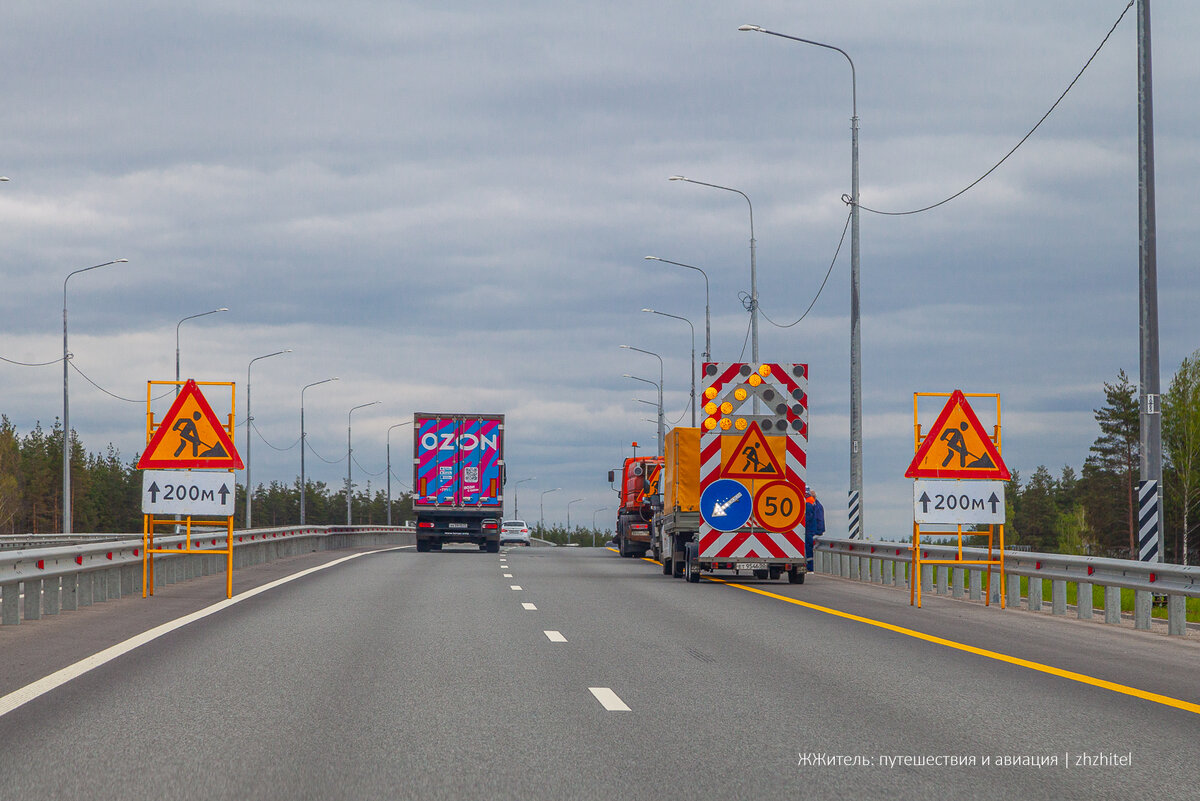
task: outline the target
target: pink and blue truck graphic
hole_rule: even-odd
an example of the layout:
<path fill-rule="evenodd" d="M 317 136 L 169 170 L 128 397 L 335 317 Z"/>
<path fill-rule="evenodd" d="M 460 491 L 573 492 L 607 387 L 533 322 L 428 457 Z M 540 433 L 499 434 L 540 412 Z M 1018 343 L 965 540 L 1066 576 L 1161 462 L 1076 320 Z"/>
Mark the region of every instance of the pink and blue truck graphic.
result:
<path fill-rule="evenodd" d="M 414 461 L 413 508 L 417 518 L 417 547 L 419 551 L 438 550 L 444 542 L 470 542 L 479 544 L 481 550 L 498 550 L 500 517 L 503 509 L 503 487 L 505 479 L 504 450 L 504 416 L 499 414 L 419 413 L 414 414 Z"/>

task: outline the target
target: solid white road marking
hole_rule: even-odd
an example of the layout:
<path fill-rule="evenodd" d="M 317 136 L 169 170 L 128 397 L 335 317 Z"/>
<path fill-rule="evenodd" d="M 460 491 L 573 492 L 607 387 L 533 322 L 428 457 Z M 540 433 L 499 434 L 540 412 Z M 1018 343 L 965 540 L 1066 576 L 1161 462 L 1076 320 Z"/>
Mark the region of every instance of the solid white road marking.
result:
<path fill-rule="evenodd" d="M 398 547 L 358 553 L 307 569 L 294 574 L 245 591 L 240 594 L 151 629 L 101 651 L 0 698 L 0 717 L 76 678 L 164 635 L 274 588 L 314 573 L 360 557 L 411 546 Z"/>
<path fill-rule="evenodd" d="M 631 711 L 630 707 L 625 704 L 610 688 L 604 687 L 589 687 L 590 691 L 607 711 Z"/>
<path fill-rule="evenodd" d="M 559 631 L 553 630 L 548 630 L 543 632 L 551 642 L 567 642 L 566 638 Z"/>
<path fill-rule="evenodd" d="M 519 591 L 523 588 L 519 585 L 510 585 L 510 589 L 515 591 Z"/>
<path fill-rule="evenodd" d="M 524 610 L 536 610 L 537 608 L 533 603 L 523 602 L 522 605 Z"/>

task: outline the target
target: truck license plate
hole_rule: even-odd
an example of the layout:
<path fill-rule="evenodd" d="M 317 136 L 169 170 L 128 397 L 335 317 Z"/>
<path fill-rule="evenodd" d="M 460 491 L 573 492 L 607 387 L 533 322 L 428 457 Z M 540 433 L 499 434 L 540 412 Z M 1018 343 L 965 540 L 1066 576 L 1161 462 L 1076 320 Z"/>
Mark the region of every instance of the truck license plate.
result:
<path fill-rule="evenodd" d="M 737 568 L 746 570 L 767 569 L 768 567 L 767 563 L 763 562 L 741 562 L 743 563 L 738 563 Z"/>
<path fill-rule="evenodd" d="M 459 529 L 464 529 L 468 528 L 468 524 L 464 522 L 452 522 L 448 524 L 448 528 Z"/>

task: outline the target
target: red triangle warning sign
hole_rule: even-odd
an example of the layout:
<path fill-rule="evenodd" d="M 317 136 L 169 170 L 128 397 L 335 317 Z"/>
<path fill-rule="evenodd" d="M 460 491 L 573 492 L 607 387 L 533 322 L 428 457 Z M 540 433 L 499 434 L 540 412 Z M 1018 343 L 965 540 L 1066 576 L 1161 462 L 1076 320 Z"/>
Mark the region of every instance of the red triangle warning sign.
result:
<path fill-rule="evenodd" d="M 721 476 L 727 478 L 770 479 L 786 479 L 786 475 L 776 455 L 768 443 L 757 423 L 752 421 L 736 446 L 725 459 L 721 471 Z"/>
<path fill-rule="evenodd" d="M 961 390 L 955 390 L 921 444 L 905 474 L 909 478 L 990 479 L 1010 479 L 1011 475 L 992 440 L 987 434 Z"/>
<path fill-rule="evenodd" d="M 137 465 L 137 469 L 164 468 L 211 468 L 242 469 L 244 465 L 229 435 L 216 416 L 194 380 L 189 379 L 157 428 Z"/>

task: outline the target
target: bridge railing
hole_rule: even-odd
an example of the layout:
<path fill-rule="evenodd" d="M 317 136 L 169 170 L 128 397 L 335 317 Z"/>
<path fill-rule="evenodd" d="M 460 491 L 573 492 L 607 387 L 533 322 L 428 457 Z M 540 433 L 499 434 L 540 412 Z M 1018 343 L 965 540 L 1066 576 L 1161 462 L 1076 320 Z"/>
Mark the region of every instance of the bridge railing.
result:
<path fill-rule="evenodd" d="M 1044 604 L 1043 582 L 1050 583 L 1050 613 L 1065 616 L 1068 605 L 1068 585 L 1076 585 L 1076 614 L 1081 620 L 1094 618 L 1093 587 L 1103 587 L 1103 614 L 1105 623 L 1121 623 L 1121 589 L 1134 591 L 1133 624 L 1137 629 L 1150 629 L 1154 598 L 1165 596 L 1168 634 L 1186 635 L 1186 599 L 1200 597 L 1200 567 L 1107 558 L 1005 550 L 1006 608 L 1041 611 Z M 888 585 L 909 587 L 911 579 L 912 543 L 824 538 L 817 539 L 814 549 L 814 568 L 819 572 Z M 922 565 L 922 591 L 983 601 L 985 566 Z M 954 545 L 921 544 L 922 559 L 958 559 L 959 548 Z M 991 569 L 989 601 L 997 604 L 1000 599 L 999 571 Z M 963 547 L 962 559 L 986 559 L 987 549 Z"/>
<path fill-rule="evenodd" d="M 121 597 L 142 592 L 142 539 L 140 534 L 71 535 L 72 544 L 43 546 L 39 541 L 44 537 L 24 538 L 26 547 L 0 550 L 0 624 L 11 625 Z M 293 526 L 235 531 L 233 535 L 233 570 L 281 558 L 317 551 L 369 545 L 411 543 L 412 527 L 362 526 Z M 224 571 L 226 557 L 222 554 L 155 555 L 155 587 Z M 225 548 L 226 530 L 200 528 L 192 528 L 193 548 Z M 186 535 L 157 535 L 154 544 L 160 547 L 183 547 Z M 43 538 L 55 542 L 55 534 Z"/>

